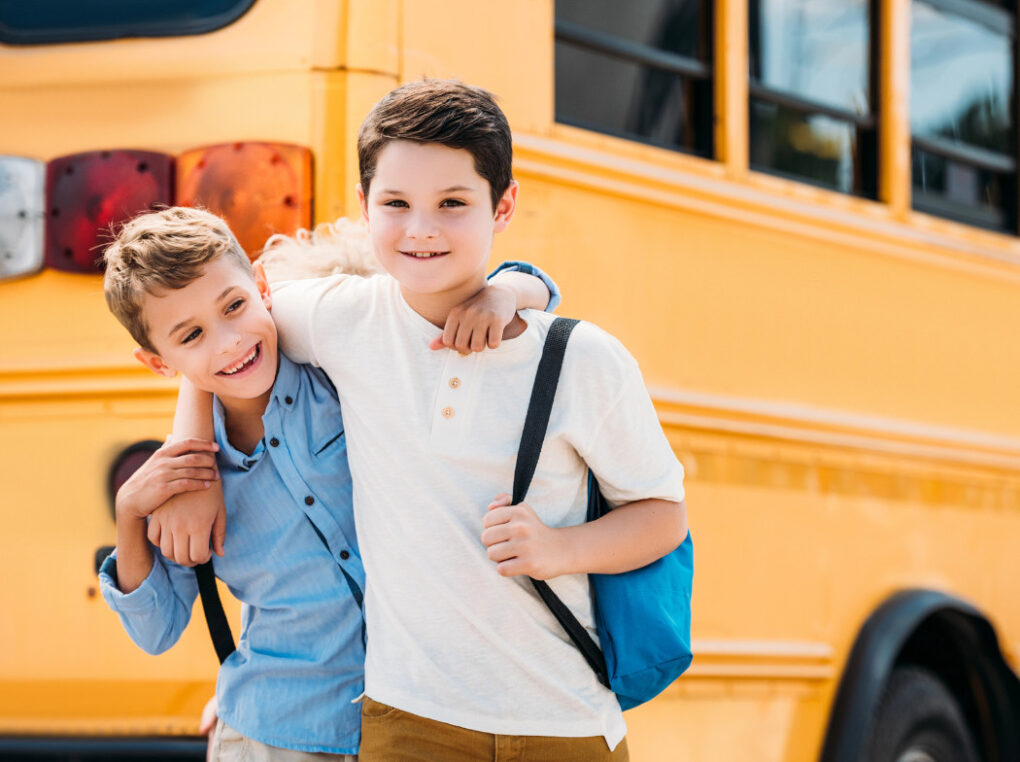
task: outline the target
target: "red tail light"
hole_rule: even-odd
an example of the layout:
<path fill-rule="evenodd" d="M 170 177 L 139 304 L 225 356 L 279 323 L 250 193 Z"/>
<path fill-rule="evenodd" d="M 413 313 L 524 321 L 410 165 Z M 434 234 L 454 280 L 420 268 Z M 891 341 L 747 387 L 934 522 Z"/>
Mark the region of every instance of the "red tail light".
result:
<path fill-rule="evenodd" d="M 59 269 L 74 272 L 99 272 L 103 248 L 109 243 L 111 227 L 155 206 L 172 203 L 173 158 L 165 154 L 143 151 L 96 151 L 65 156 L 53 160 L 47 165 L 46 188 L 48 221 L 45 254 L 45 265 Z"/>
<path fill-rule="evenodd" d="M 311 152 L 306 148 L 294 145 L 259 142 L 240 142 L 210 146 L 180 154 L 177 164 L 177 203 L 181 205 L 200 206 L 225 218 L 241 245 L 251 258 L 257 257 L 269 236 L 275 233 L 292 233 L 302 227 L 309 227 L 311 222 L 312 168 Z"/>

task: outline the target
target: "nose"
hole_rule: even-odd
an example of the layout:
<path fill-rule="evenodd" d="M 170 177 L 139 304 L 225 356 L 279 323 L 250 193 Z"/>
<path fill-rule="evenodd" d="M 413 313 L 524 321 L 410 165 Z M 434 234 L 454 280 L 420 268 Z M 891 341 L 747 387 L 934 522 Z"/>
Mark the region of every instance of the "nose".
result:
<path fill-rule="evenodd" d="M 438 229 L 431 214 L 427 211 L 421 210 L 417 210 L 408 216 L 407 227 L 405 233 L 408 238 L 414 240 L 426 240 L 434 238 L 438 236 Z"/>
<path fill-rule="evenodd" d="M 234 330 L 228 329 L 221 332 L 218 338 L 218 350 L 220 354 L 225 354 L 236 351 L 242 342 L 242 334 Z"/>

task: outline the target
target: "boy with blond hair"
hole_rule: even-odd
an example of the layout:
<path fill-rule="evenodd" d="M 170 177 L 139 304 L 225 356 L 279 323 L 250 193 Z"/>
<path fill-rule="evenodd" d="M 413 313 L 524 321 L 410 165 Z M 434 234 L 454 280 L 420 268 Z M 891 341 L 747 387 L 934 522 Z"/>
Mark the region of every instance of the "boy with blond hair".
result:
<path fill-rule="evenodd" d="M 687 533 L 682 469 L 665 439 L 635 362 L 619 342 L 590 324 L 579 324 L 567 349 L 549 427 L 527 502 L 510 506 L 509 490 L 533 381 L 551 317 L 526 309 L 507 326 L 500 348 L 477 356 L 427 350 L 458 303 L 481 289 L 494 235 L 508 227 L 517 205 L 518 186 L 511 176 L 511 135 L 506 119 L 488 92 L 453 81 L 421 81 L 395 89 L 374 107 L 359 132 L 359 197 L 377 258 L 393 279 L 332 277 L 277 285 L 274 315 L 287 353 L 323 368 L 337 385 L 353 441 L 350 454 L 356 521 L 369 581 L 365 604 L 368 638 L 361 761 L 523 760 L 626 760 L 625 726 L 616 697 L 599 682 L 526 578 L 544 579 L 595 637 L 587 573 L 613 574 L 643 566 L 679 547 Z M 615 510 L 585 525 L 589 465 Z M 198 415 L 204 402 L 182 389 L 182 407 Z"/>
<path fill-rule="evenodd" d="M 214 396 L 214 427 L 206 441 L 190 439 L 163 446 L 117 492 L 117 549 L 101 566 L 102 593 L 134 641 L 151 654 L 172 647 L 187 625 L 198 588 L 194 572 L 154 554 L 147 537 L 153 537 L 167 555 L 191 564 L 209 555 L 208 531 L 202 544 L 174 544 L 173 532 L 158 533 L 171 496 L 206 491 L 220 476 L 226 501 L 225 539 L 217 538 L 213 570 L 242 603 L 242 628 L 236 650 L 223 662 L 217 683 L 219 718 L 212 744 L 213 760 L 349 760 L 359 749 L 360 716 L 354 700 L 362 692 L 364 651 L 362 602 L 366 582 L 353 520 L 344 420 L 333 387 L 320 369 L 294 363 L 278 351 L 270 288 L 260 265 L 253 267 L 222 219 L 198 209 L 172 208 L 139 216 L 125 225 L 106 253 L 105 293 L 110 308 L 139 344 L 134 356 L 156 374 L 169 377 L 181 371 L 188 384 Z M 550 294 L 539 279 L 507 272 L 502 287 L 485 290 L 472 304 L 484 304 L 510 321 L 518 293 L 525 304 L 544 306 Z M 342 266 L 351 270 L 357 258 L 346 257 Z M 274 255 L 273 269 L 285 265 Z M 372 269 L 370 260 L 356 269 Z"/>

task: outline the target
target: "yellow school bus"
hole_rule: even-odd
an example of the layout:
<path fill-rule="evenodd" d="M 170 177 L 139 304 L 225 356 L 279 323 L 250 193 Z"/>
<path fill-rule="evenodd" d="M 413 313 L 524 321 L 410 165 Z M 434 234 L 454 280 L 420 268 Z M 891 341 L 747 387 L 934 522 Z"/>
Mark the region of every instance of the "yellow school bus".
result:
<path fill-rule="evenodd" d="M 656 700 L 626 714 L 635 762 L 700 761 L 1020 760 L 1020 355 L 1010 337 L 1020 322 L 1017 5 L 993 0 L 319 0 L 193 0 L 172 3 L 0 3 L 0 443 L 5 480 L 0 519 L 0 753 L 195 755 L 200 708 L 213 689 L 217 663 L 200 620 L 168 654 L 151 658 L 132 645 L 97 593 L 96 556 L 115 541 L 110 484 L 169 429 L 176 388 L 133 363 L 129 337 L 106 311 L 94 258 L 105 227 L 153 203 L 201 203 L 225 215 L 254 254 L 267 234 L 357 214 L 355 136 L 362 117 L 386 90 L 422 76 L 456 77 L 497 92 L 514 128 L 520 203 L 511 231 L 497 238 L 495 258 L 527 258 L 552 273 L 566 294 L 562 312 L 594 321 L 621 338 L 639 360 L 664 428 L 688 473 L 688 509 L 697 547 L 692 668 Z"/>

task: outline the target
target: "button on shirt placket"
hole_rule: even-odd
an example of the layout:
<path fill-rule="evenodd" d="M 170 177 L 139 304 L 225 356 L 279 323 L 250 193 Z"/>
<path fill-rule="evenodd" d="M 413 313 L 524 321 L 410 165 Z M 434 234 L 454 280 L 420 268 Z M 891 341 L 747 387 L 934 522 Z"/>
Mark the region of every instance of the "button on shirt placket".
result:
<path fill-rule="evenodd" d="M 462 355 L 450 350 L 442 370 L 437 389 L 432 429 L 432 443 L 439 447 L 456 445 L 470 416 L 478 372 L 478 354 Z"/>

